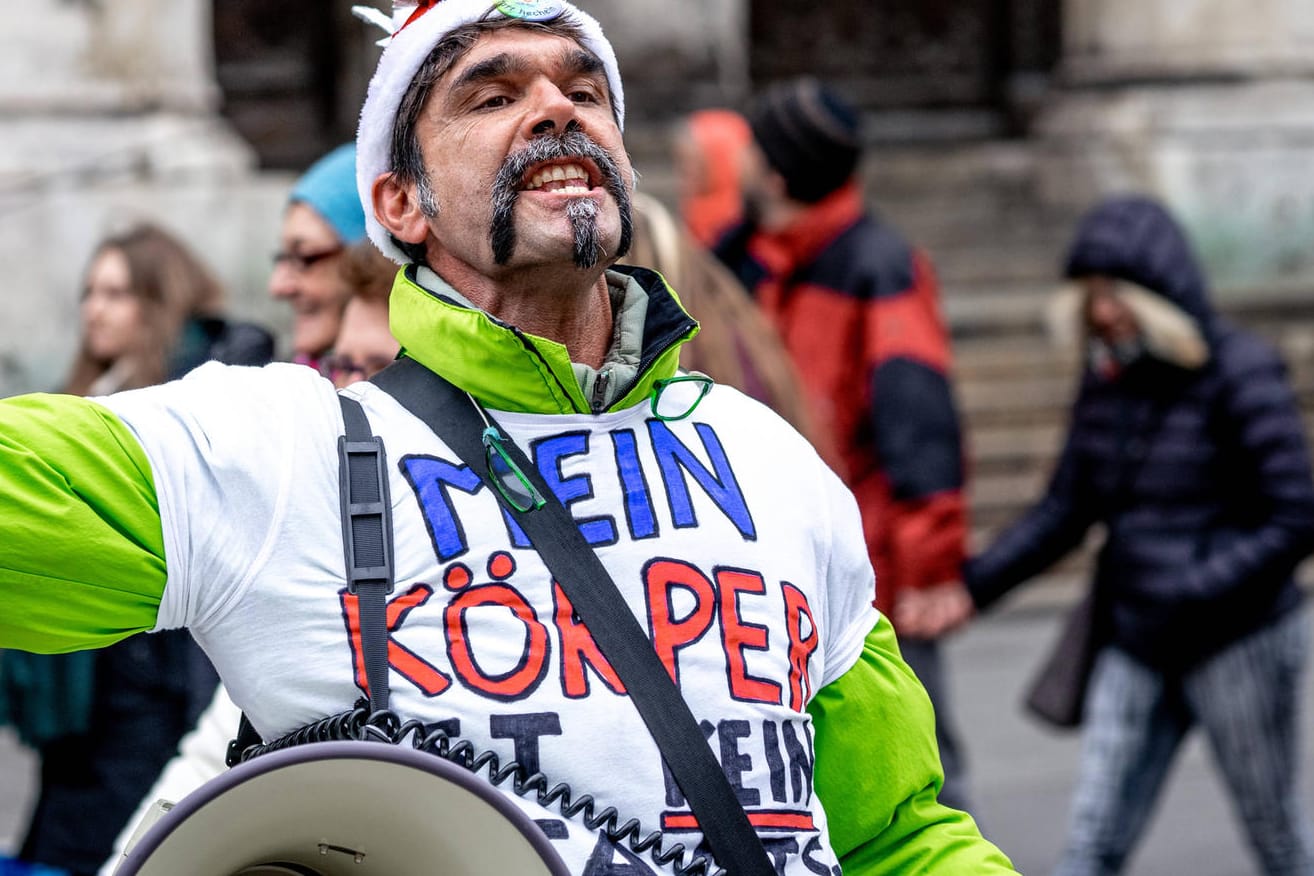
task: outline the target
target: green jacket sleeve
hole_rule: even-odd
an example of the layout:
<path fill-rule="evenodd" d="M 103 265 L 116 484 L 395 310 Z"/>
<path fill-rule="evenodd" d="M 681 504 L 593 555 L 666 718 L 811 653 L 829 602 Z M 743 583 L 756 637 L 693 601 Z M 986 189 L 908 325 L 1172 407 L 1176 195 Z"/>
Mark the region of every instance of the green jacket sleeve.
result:
<path fill-rule="evenodd" d="M 815 788 L 827 814 L 831 841 L 846 876 L 904 876 L 908 874 L 969 874 L 987 876 L 1016 872 L 1007 857 L 982 837 L 970 815 L 941 805 L 936 799 L 944 778 L 935 741 L 932 705 L 920 683 L 901 657 L 892 626 L 883 616 L 868 636 L 858 663 L 833 683 L 820 690 L 808 707 L 816 728 Z"/>
<path fill-rule="evenodd" d="M 56 653 L 103 646 L 154 626 L 166 579 L 162 528 L 152 476 L 144 451 L 125 425 L 105 408 L 81 397 L 38 394 L 0 400 L 0 577 L 0 648 Z"/>

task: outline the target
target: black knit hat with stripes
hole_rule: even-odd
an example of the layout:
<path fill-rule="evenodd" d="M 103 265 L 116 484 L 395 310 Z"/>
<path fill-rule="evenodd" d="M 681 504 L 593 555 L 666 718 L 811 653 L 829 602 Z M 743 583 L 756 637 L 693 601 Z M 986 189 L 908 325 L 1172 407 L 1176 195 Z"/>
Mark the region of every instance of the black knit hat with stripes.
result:
<path fill-rule="evenodd" d="M 835 92 L 815 79 L 803 78 L 773 85 L 755 99 L 747 113 L 754 137 L 772 167 L 784 178 L 789 196 L 799 201 L 813 204 L 840 187 L 853 175 L 860 156 L 859 116 L 856 110 Z"/>

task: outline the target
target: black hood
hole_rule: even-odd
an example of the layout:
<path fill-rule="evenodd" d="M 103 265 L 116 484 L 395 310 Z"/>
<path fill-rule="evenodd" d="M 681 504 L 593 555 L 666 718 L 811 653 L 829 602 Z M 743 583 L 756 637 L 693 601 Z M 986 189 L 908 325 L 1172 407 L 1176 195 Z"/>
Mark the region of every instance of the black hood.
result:
<path fill-rule="evenodd" d="M 1098 274 L 1128 281 L 1167 299 L 1194 319 L 1207 339 L 1213 339 L 1215 313 L 1208 299 L 1205 280 L 1197 260 L 1180 227 L 1162 206 L 1148 198 L 1130 196 L 1112 198 L 1102 202 L 1083 216 L 1068 253 L 1064 273 L 1069 279 Z"/>

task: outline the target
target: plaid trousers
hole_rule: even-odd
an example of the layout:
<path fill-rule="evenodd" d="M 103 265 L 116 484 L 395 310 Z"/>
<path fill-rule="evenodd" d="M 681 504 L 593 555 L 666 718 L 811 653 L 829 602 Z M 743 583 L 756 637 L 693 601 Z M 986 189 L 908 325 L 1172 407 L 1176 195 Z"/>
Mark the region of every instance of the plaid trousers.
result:
<path fill-rule="evenodd" d="M 1097 657 L 1086 704 L 1081 759 L 1066 848 L 1054 876 L 1109 876 L 1119 873 L 1144 828 L 1179 746 L 1192 726 L 1201 726 L 1263 874 L 1270 876 L 1311 876 L 1314 872 L 1314 845 L 1298 794 L 1298 701 L 1309 642 L 1306 611 L 1295 611 L 1236 642 L 1180 677 L 1166 677 L 1115 648 L 1107 648 Z"/>

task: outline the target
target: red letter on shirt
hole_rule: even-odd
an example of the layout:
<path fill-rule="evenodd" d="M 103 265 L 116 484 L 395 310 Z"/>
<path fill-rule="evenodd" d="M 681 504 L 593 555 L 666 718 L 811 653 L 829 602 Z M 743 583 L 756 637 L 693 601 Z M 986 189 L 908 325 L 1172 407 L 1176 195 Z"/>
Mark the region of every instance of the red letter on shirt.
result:
<path fill-rule="evenodd" d="M 445 613 L 449 657 L 453 668 L 462 681 L 470 688 L 499 700 L 512 701 L 522 698 L 536 688 L 546 670 L 549 642 L 547 629 L 538 619 L 532 607 L 516 590 L 505 584 L 486 584 L 465 589 L 448 604 Z M 471 629 L 467 621 L 467 611 L 482 606 L 499 606 L 509 609 L 524 626 L 526 635 L 523 650 L 515 667 L 500 675 L 488 675 L 475 662 L 471 640 L 478 637 L 478 627 Z"/>
<path fill-rule="evenodd" d="M 767 627 L 746 622 L 740 618 L 738 596 L 742 592 L 757 594 L 765 593 L 765 582 L 760 574 L 734 569 L 719 569 L 714 573 L 719 588 L 723 643 L 727 657 L 731 695 L 741 701 L 777 704 L 781 702 L 781 686 L 775 682 L 751 677 L 746 671 L 743 650 L 766 650 L 768 643 Z"/>
<path fill-rule="evenodd" d="M 650 561 L 643 572 L 647 593 L 650 633 L 654 647 L 674 681 L 679 685 L 676 652 L 701 638 L 710 627 L 715 613 L 715 595 L 711 582 L 697 569 L 687 563 L 661 559 Z M 694 607 L 682 618 L 676 618 L 672 592 L 678 589 L 693 595 Z"/>
<path fill-rule="evenodd" d="M 593 668 L 610 690 L 619 694 L 625 694 L 625 689 L 615 671 L 600 650 L 591 634 L 583 623 L 575 620 L 573 606 L 559 584 L 553 581 L 555 622 L 561 640 L 561 670 L 563 694 L 570 698 L 583 698 L 589 695 L 588 667 Z"/>
<path fill-rule="evenodd" d="M 386 610 L 386 624 L 389 637 L 387 645 L 387 660 L 390 668 L 394 669 L 428 696 L 437 696 L 451 685 L 450 679 L 437 668 L 391 638 L 391 634 L 398 630 L 411 610 L 425 604 L 435 591 L 426 584 L 417 584 L 406 593 L 389 601 Z M 358 597 L 343 589 L 340 596 L 352 652 L 357 686 L 368 696 L 369 694 L 361 636 L 360 615 Z"/>
<path fill-rule="evenodd" d="M 786 616 L 786 626 L 789 638 L 790 682 L 790 708 L 797 712 L 803 712 L 811 692 L 811 683 L 808 673 L 808 665 L 812 654 L 819 644 L 819 636 L 810 607 L 803 593 L 788 582 L 783 582 L 782 587 L 785 600 Z M 806 618 L 806 635 L 804 628 L 804 618 Z"/>

